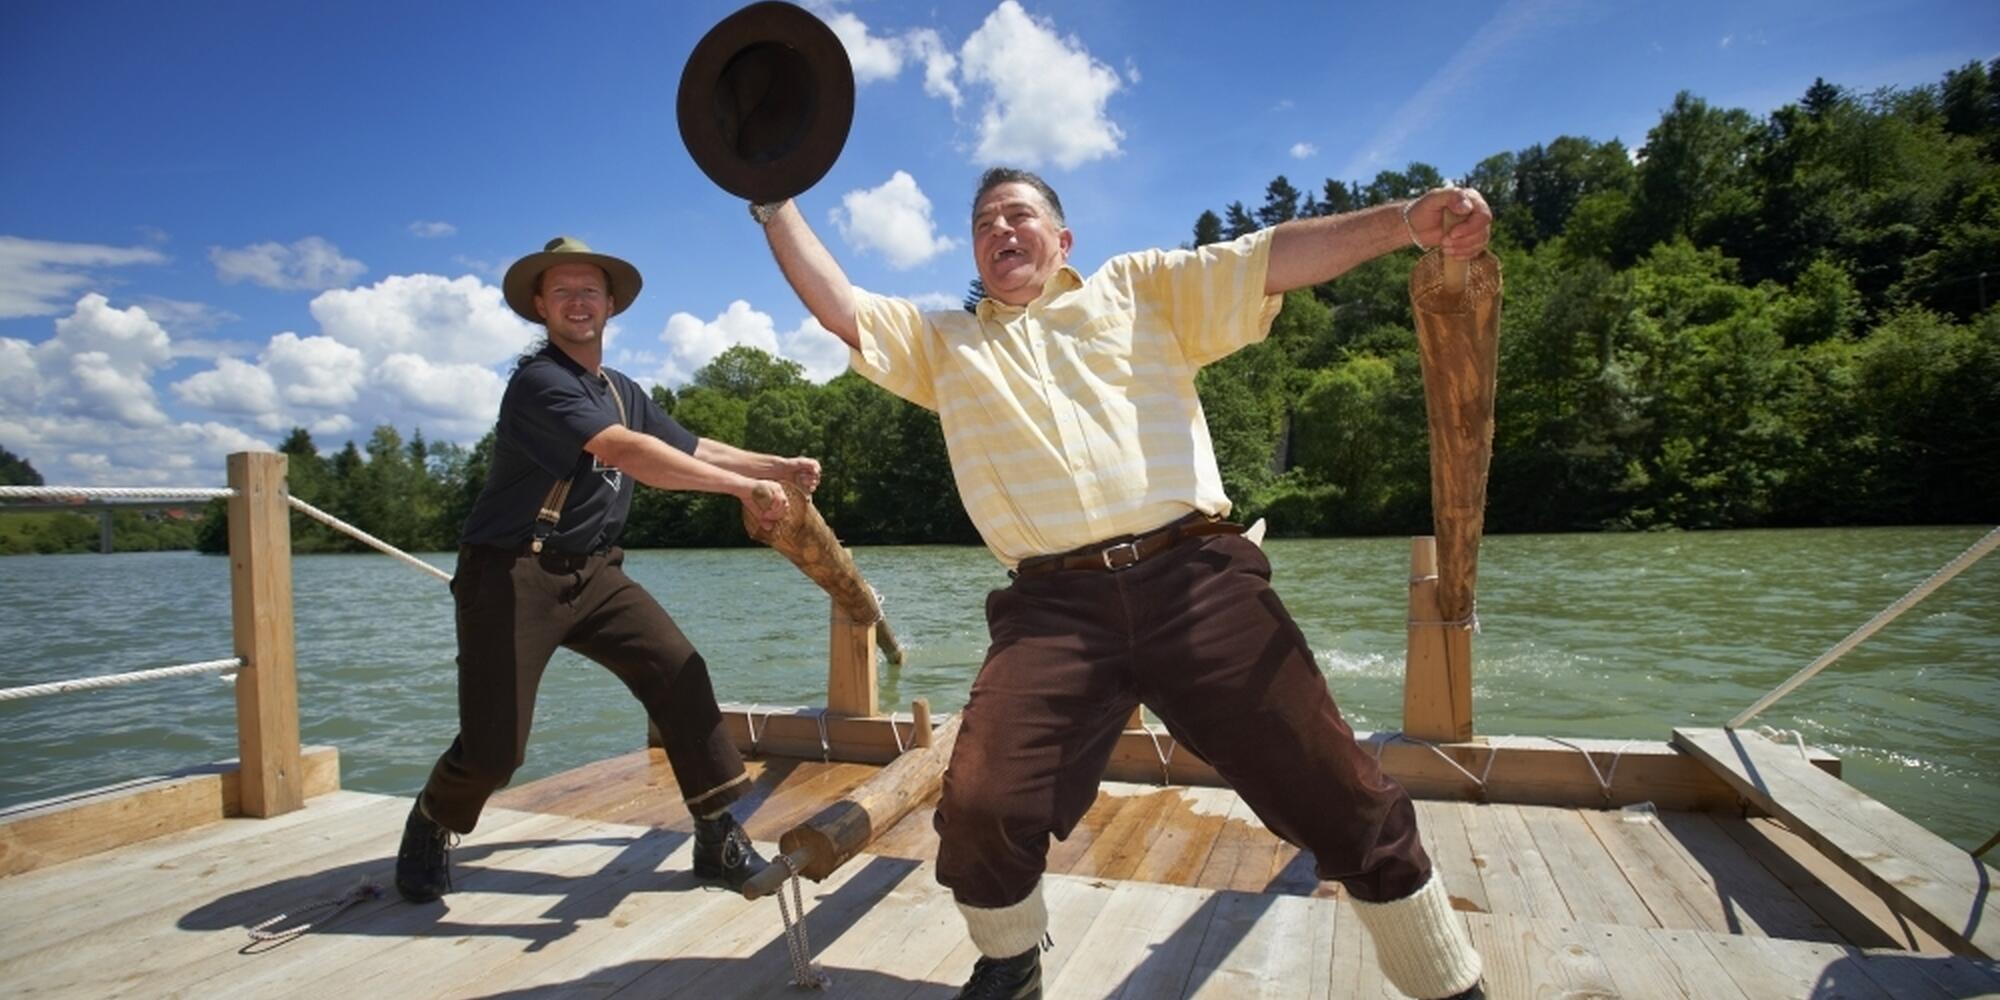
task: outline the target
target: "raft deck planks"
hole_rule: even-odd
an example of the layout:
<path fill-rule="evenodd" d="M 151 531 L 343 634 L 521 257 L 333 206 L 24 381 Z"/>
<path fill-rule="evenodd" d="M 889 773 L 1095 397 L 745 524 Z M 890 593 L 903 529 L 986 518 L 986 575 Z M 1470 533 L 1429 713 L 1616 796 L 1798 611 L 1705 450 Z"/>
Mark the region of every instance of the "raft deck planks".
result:
<path fill-rule="evenodd" d="M 1991 896 L 1993 870 L 1913 821 L 1800 759 L 1794 749 L 1753 732 L 1718 729 L 1675 729 L 1673 742 L 1711 767 L 1757 808 L 1780 818 L 1901 913 L 1960 953 L 1989 958 L 2000 957 L 2000 905 Z"/>
<path fill-rule="evenodd" d="M 408 800 L 386 798 L 357 809 L 350 792 L 323 813 L 327 837 L 344 845 L 326 853 L 244 852 L 241 818 L 0 883 L 9 933 L 36 919 L 22 891 L 48 895 L 126 851 L 150 853 L 148 892 L 101 901 L 94 919 L 69 921 L 34 950 L 0 963 L 0 978 L 19 996 L 196 995 L 342 997 L 365 994 L 425 997 L 698 995 L 719 998 L 782 995 L 791 974 L 775 904 L 699 887 L 687 876 L 688 836 L 656 828 L 498 810 L 461 847 L 460 891 L 441 904 L 414 906 L 387 899 L 356 904 L 289 943 L 245 955 L 246 925 L 329 892 L 358 871 L 386 879 Z M 1057 948 L 1047 956 L 1049 995 L 1069 997 L 1387 996 L 1372 947 L 1346 899 L 1264 894 L 1051 875 L 1048 896 Z M 1725 996 L 1933 996 L 2000 991 L 1994 963 L 1974 959 L 1872 952 L 1847 946 L 1490 914 L 1465 917 L 1488 958 L 1488 993 L 1499 998 L 1578 989 L 1602 996 L 1682 998 Z M 808 931 L 837 996 L 936 998 L 951 995 L 971 962 L 955 910 L 928 863 L 864 856 L 806 890 Z M 231 858 L 224 880 L 203 859 Z"/>

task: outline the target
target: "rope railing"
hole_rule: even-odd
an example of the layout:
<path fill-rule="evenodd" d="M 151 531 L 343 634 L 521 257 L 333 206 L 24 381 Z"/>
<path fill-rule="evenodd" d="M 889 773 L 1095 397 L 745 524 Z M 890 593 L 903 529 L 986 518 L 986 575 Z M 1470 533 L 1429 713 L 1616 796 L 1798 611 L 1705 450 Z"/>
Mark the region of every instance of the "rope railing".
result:
<path fill-rule="evenodd" d="M 218 673 L 242 668 L 242 658 L 229 658 L 114 674 L 94 676 L 4 689 L 0 689 L 0 701 L 18 700 L 42 696 L 126 685 L 146 681 L 210 673 Z"/>
<path fill-rule="evenodd" d="M 288 496 L 287 501 L 292 508 L 325 525 L 352 537 L 415 568 L 447 582 L 451 580 L 451 574 L 424 562 L 363 530 L 317 508 L 295 496 Z"/>
<path fill-rule="evenodd" d="M 235 491 L 228 488 L 162 488 L 138 487 L 0 486 L 0 500 L 126 499 L 193 500 L 226 499 L 235 496 Z"/>
<path fill-rule="evenodd" d="M 2000 527 L 1996 527 L 1955 558 L 1803 668 L 1730 721 L 1726 728 L 1735 729 L 1742 727 L 1757 715 L 1830 665 L 2000 545 Z"/>

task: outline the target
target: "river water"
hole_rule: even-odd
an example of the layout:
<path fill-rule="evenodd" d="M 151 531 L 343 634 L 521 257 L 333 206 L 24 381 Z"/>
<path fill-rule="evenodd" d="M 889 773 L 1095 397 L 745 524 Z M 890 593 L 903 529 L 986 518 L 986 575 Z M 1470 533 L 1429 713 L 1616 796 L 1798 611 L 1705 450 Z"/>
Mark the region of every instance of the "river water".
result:
<path fill-rule="evenodd" d="M 1719 726 L 1980 539 L 1982 528 L 1954 527 L 1488 537 L 1480 565 L 1481 633 L 1474 638 L 1474 725 L 1482 733 L 1665 740 L 1675 725 Z M 1759 718 L 1844 757 L 1847 780 L 1965 848 L 1975 847 L 2000 827 L 2000 557 L 1975 566 Z M 382 555 L 297 557 L 294 582 L 303 740 L 339 747 L 344 787 L 412 795 L 456 729 L 451 601 L 442 582 Z M 231 656 L 227 560 L 185 552 L 0 558 L 0 688 Z M 211 675 L 0 703 L 0 807 L 235 756 L 233 693 Z M 767 549 L 642 551 L 628 555 L 628 571 L 665 603 L 710 662 L 722 701 L 765 705 L 823 704 L 828 603 L 794 568 Z M 1407 539 L 1270 540 L 1276 586 L 1311 641 L 1342 709 L 1357 730 L 1399 729 L 1408 549 Z M 909 658 L 882 678 L 883 705 L 902 706 L 921 694 L 940 712 L 959 707 L 984 649 L 983 596 L 1005 576 L 984 549 L 917 546 L 856 549 L 856 563 L 878 589 Z M 524 781 L 642 746 L 646 720 L 610 674 L 565 651 L 545 679 Z M 449 571 L 450 554 L 422 557 Z"/>

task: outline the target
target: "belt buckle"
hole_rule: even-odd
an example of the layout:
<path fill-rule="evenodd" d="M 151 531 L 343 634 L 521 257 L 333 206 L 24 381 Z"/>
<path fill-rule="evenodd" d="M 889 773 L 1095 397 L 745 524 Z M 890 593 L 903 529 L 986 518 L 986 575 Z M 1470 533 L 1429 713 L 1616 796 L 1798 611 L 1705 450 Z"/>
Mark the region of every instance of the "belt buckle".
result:
<path fill-rule="evenodd" d="M 1110 571 L 1118 571 L 1137 563 L 1141 558 L 1137 544 L 1134 540 L 1117 543 L 1101 550 L 1100 555 L 1106 569 Z M 1117 553 L 1125 553 L 1122 557 Z"/>

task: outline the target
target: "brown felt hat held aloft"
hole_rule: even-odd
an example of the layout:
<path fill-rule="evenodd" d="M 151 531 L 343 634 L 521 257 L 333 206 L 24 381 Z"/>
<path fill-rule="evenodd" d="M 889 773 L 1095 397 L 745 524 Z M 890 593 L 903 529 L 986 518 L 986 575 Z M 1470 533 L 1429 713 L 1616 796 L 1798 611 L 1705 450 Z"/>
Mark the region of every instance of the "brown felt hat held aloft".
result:
<path fill-rule="evenodd" d="M 823 21 L 793 4 L 769 0 L 744 7 L 721 21 L 697 43 L 684 68 L 678 92 L 678 123 L 685 146 L 700 169 L 723 190 L 756 203 L 778 202 L 805 192 L 831 168 L 845 143 L 853 115 L 854 81 L 850 61 L 839 39 Z"/>

